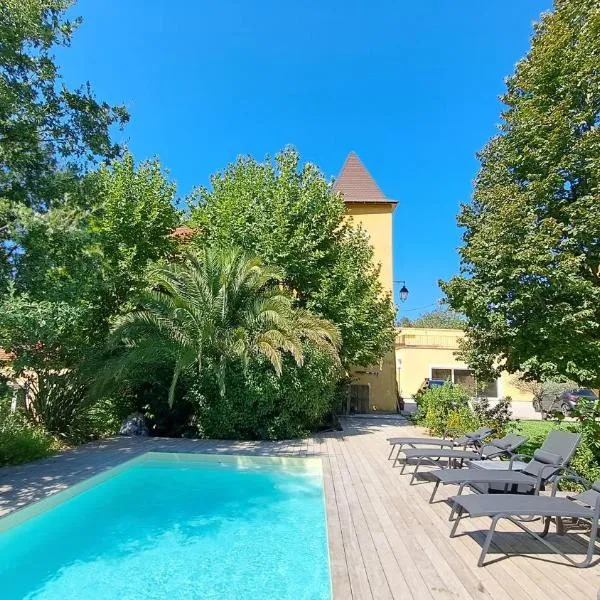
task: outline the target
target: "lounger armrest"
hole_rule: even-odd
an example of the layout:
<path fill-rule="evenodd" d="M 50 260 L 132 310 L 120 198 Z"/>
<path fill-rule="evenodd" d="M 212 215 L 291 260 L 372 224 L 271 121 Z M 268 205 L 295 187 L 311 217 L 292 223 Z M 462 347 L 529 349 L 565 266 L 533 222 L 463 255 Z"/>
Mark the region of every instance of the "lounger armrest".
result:
<path fill-rule="evenodd" d="M 532 455 L 524 454 L 512 454 L 509 463 L 509 470 L 513 470 L 513 463 L 516 461 L 525 462 L 525 459 L 533 460 L 533 456 Z"/>
<path fill-rule="evenodd" d="M 542 466 L 539 471 L 536 479 L 536 483 L 534 493 L 539 494 L 543 483 L 543 479 L 549 482 L 550 480 L 554 481 L 558 473 L 568 470 L 568 468 L 562 465 L 551 464 L 547 464 Z"/>
<path fill-rule="evenodd" d="M 558 490 L 559 485 L 563 481 L 570 481 L 581 484 L 587 489 L 592 489 L 592 482 L 580 476 L 574 471 L 572 469 L 566 468 L 565 470 L 565 474 L 559 476 L 555 478 L 553 484 L 551 492 L 551 496 L 555 496 Z"/>

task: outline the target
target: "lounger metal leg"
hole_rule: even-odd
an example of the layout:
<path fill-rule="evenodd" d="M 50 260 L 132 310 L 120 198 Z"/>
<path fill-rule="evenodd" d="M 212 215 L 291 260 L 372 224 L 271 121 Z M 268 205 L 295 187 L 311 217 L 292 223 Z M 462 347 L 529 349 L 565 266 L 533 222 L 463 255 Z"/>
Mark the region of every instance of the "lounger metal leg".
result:
<path fill-rule="evenodd" d="M 486 537 L 478 562 L 478 567 L 484 566 L 484 562 L 488 551 L 491 544 L 492 538 L 496 528 L 498 521 L 502 518 L 504 518 L 503 515 L 496 515 L 492 520 L 491 526 Z"/>
<path fill-rule="evenodd" d="M 540 535 L 540 537 L 544 537 L 548 534 L 552 518 L 548 516 L 544 518 L 544 527 L 543 531 Z"/>
<path fill-rule="evenodd" d="M 388 458 L 389 461 L 391 459 L 396 448 L 396 444 L 393 444 L 390 451 Z"/>
<path fill-rule="evenodd" d="M 581 565 L 581 567 L 587 567 L 592 561 L 593 556 L 595 548 L 596 539 L 598 535 L 598 514 L 595 514 L 592 521 L 592 525 L 590 533 L 590 540 L 586 557 L 585 561 Z"/>
<path fill-rule="evenodd" d="M 399 457 L 401 450 L 402 452 L 403 444 L 399 444 L 398 450 L 397 451 L 396 456 L 393 463 L 393 467 L 395 467 L 397 463 L 400 460 Z"/>
<path fill-rule="evenodd" d="M 593 519 L 589 542 L 586 557 L 583 561 L 579 562 L 574 561 L 573 559 L 539 534 L 536 533 L 528 528 L 521 522 L 507 515 L 499 515 L 493 519 L 506 518 L 516 525 L 521 529 L 539 541 L 554 552 L 560 555 L 576 568 L 584 568 L 589 566 L 592 561 L 595 548 L 595 544 L 598 532 L 598 518 Z"/>
<path fill-rule="evenodd" d="M 423 460 L 423 458 L 419 458 L 412 474 L 410 485 L 412 485 L 416 477 L 417 471 Z"/>
<path fill-rule="evenodd" d="M 429 501 L 429 503 L 433 503 L 434 498 L 440 485 L 441 481 L 439 480 L 437 480 L 435 484 L 431 495 Z"/>
<path fill-rule="evenodd" d="M 455 537 L 456 532 L 459 524 L 463 516 L 464 508 L 461 506 L 459 506 L 457 512 L 457 516 L 453 526 L 451 530 L 450 537 L 451 538 Z"/>
<path fill-rule="evenodd" d="M 404 474 L 408 459 L 405 457 L 402 468 L 400 474 L 402 475 Z M 397 458 L 396 460 L 398 460 Z"/>
<path fill-rule="evenodd" d="M 452 505 L 451 512 L 449 516 L 449 520 L 451 523 L 454 519 L 457 507 L 458 506 L 456 502 L 453 502 Z M 462 482 L 459 487 L 459 491 L 458 495 L 462 495 L 462 490 L 464 489 L 465 483 L 466 482 Z"/>

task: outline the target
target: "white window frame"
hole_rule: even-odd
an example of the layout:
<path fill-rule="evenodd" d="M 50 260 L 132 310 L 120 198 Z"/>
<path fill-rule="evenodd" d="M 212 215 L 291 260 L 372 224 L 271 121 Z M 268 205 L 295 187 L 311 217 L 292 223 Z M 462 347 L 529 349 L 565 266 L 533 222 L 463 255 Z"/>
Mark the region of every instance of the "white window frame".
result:
<path fill-rule="evenodd" d="M 452 382 L 454 383 L 455 376 L 454 373 L 455 370 L 473 370 L 466 365 L 462 364 L 454 364 L 429 364 L 429 378 L 432 379 L 432 371 L 435 369 L 443 369 L 450 370 L 452 375 Z M 496 380 L 496 383 L 498 396 L 489 396 L 488 398 L 492 400 L 497 400 L 503 397 L 503 389 L 502 380 L 499 376 Z"/>

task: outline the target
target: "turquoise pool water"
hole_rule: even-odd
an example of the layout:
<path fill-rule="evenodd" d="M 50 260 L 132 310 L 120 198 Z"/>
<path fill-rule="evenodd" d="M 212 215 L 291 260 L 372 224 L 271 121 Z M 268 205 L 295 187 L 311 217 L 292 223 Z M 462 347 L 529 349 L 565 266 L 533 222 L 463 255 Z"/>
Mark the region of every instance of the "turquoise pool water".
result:
<path fill-rule="evenodd" d="M 180 460 L 156 455 L 132 465 L 113 476 L 0 533 L 0 599 L 5 600 L 21 599 L 50 600 L 129 600 L 154 599 L 319 600 L 330 598 L 330 583 L 321 469 L 304 468 L 301 463 L 253 462 L 192 459 Z"/>

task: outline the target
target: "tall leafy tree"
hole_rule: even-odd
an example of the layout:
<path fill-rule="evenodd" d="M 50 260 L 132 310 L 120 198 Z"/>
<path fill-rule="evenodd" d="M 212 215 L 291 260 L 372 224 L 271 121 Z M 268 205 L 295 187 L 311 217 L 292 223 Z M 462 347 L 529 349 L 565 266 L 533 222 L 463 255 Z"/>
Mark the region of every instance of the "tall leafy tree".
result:
<path fill-rule="evenodd" d="M 82 185 L 89 190 L 88 209 L 70 204 L 44 212 L 26 212 L 21 220 L 17 237 L 20 251 L 15 261 L 15 275 L 11 291 L 0 304 L 0 346 L 14 350 L 23 368 L 31 368 L 41 363 L 57 367 L 79 359 L 85 347 L 104 343 L 111 317 L 131 306 L 137 294 L 146 284 L 145 276 L 148 264 L 172 253 L 173 243 L 170 234 L 179 217 L 175 205 L 175 186 L 168 179 L 157 160 L 149 160 L 136 165 L 132 156 L 128 154 L 88 175 Z"/>
<path fill-rule="evenodd" d="M 300 157 L 294 149 L 286 148 L 271 161 L 260 162 L 245 156 L 212 177 L 212 189 L 199 188 L 190 200 L 191 222 L 199 231 L 195 239 L 202 243 L 221 245 L 233 244 L 261 257 L 268 265 L 275 265 L 283 270 L 286 285 L 293 289 L 298 304 L 336 323 L 343 340 L 341 355 L 345 365 L 369 365 L 377 362 L 386 351 L 392 347 L 394 311 L 390 296 L 383 293 L 367 234 L 345 218 L 343 199 L 332 192 L 330 184 L 316 166 L 309 163 L 300 166 Z"/>
<path fill-rule="evenodd" d="M 535 29 L 531 48 L 507 82 L 500 134 L 493 138 L 480 153 L 481 169 L 476 181 L 473 202 L 462 207 L 458 222 L 465 230 L 461 254 L 463 274 L 442 285 L 452 307 L 468 316 L 466 359 L 480 371 L 489 373 L 502 367 L 535 379 L 559 376 L 589 384 L 600 384 L 600 6 L 596 0 L 556 0 L 554 12 L 544 14 Z"/>
<path fill-rule="evenodd" d="M 153 268 L 149 275 L 150 290 L 141 296 L 137 308 L 117 319 L 110 338 L 115 357 L 107 362 L 98 380 L 100 384 L 119 380 L 142 368 L 154 365 L 174 364 L 173 376 L 168 399 L 171 406 L 180 374 L 211 372 L 214 376 L 223 395 L 225 390 L 227 366 L 234 361 L 245 365 L 255 356 L 266 356 L 277 375 L 281 375 L 284 356 L 289 353 L 300 367 L 304 360 L 304 343 L 309 343 L 337 358 L 339 335 L 337 328 L 330 322 L 294 305 L 292 295 L 281 286 L 281 272 L 274 267 L 265 266 L 259 258 L 249 256 L 236 249 L 204 249 L 200 254 L 186 252 L 181 262 L 173 262 Z"/>
<path fill-rule="evenodd" d="M 44 213 L 72 198 L 78 190 L 80 176 L 100 160 L 111 159 L 119 155 L 121 148 L 110 139 L 111 126 L 124 124 L 129 118 L 123 106 L 112 106 L 96 99 L 88 82 L 77 89 L 69 89 L 63 82 L 53 54 L 55 48 L 67 46 L 80 20 L 69 21 L 64 13 L 74 3 L 70 0 L 3 0 L 0 4 L 0 278 L 6 279 L 13 268 L 12 261 L 21 251 L 13 236 L 18 232 L 23 210 Z"/>

